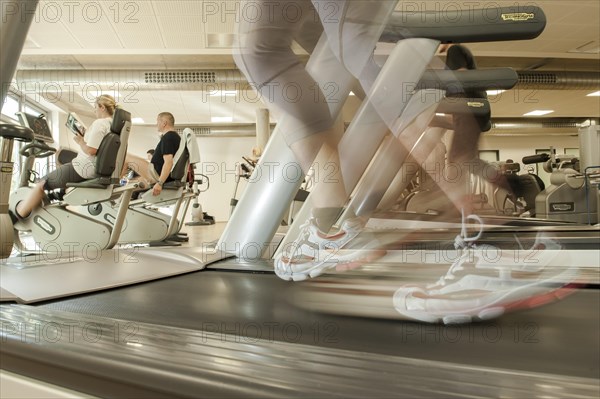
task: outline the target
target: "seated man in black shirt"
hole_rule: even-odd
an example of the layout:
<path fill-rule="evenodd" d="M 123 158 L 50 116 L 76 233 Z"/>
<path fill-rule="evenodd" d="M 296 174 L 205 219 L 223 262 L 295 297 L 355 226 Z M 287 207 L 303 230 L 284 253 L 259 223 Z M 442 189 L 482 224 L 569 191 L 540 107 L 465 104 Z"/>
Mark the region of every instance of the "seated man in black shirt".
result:
<path fill-rule="evenodd" d="M 161 193 L 163 184 L 171 180 L 170 173 L 174 164 L 174 157 L 180 145 L 181 138 L 175 130 L 175 120 L 173 115 L 168 112 L 162 112 L 157 117 L 157 130 L 161 134 L 161 138 L 155 149 L 150 162 L 140 157 L 128 153 L 126 159 L 124 168 L 128 168 L 133 170 L 140 175 L 151 184 L 154 184 L 152 190 L 154 197 Z"/>

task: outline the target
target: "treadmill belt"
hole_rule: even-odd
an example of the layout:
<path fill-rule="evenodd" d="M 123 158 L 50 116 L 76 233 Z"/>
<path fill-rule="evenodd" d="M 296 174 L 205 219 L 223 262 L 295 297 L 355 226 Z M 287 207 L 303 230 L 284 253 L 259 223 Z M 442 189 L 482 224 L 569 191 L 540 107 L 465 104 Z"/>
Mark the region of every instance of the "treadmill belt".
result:
<path fill-rule="evenodd" d="M 507 315 L 491 322 L 449 327 L 370 317 L 351 317 L 316 311 L 294 301 L 310 294 L 311 283 L 286 283 L 270 272 L 226 271 L 216 269 L 203 271 L 36 305 L 0 305 L 3 341 L 0 352 L 4 370 L 100 397 L 133 398 L 171 397 L 274 398 L 306 397 L 375 398 L 404 397 L 550 397 L 559 389 L 562 397 L 599 397 L 598 381 L 600 352 L 598 339 L 600 306 L 599 290 L 581 290 L 560 302 L 534 310 Z M 350 275 L 347 279 L 366 286 L 362 295 L 369 295 L 369 282 Z"/>
<path fill-rule="evenodd" d="M 259 339 L 331 348 L 491 367 L 594 378 L 599 376 L 600 343 L 598 339 L 600 306 L 600 291 L 591 289 L 584 289 L 559 302 L 532 310 L 509 314 L 490 322 L 456 326 L 429 325 L 403 321 L 340 316 L 307 310 L 293 304 L 294 290 L 303 290 L 302 283 L 284 282 L 271 273 L 249 273 L 218 271 L 205 271 L 44 304 L 38 308 L 94 316 L 247 337 L 248 341 Z"/>

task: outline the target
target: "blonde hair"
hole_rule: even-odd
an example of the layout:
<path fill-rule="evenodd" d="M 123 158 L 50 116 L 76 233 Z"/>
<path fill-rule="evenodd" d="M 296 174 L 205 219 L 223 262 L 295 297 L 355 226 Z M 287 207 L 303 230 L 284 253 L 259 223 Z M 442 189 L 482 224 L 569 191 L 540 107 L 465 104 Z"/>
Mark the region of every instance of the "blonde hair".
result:
<path fill-rule="evenodd" d="M 115 110 L 117 107 L 117 105 L 115 100 L 111 95 L 103 94 L 96 98 L 95 102 L 97 105 L 101 105 L 104 106 L 108 114 L 111 116 L 113 115 Z"/>

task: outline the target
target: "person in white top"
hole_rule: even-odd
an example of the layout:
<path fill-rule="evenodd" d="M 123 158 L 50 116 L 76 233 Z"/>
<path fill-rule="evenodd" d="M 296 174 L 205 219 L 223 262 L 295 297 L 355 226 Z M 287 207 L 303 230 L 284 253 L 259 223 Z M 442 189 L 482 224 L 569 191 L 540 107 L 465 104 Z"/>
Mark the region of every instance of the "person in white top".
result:
<path fill-rule="evenodd" d="M 94 103 L 95 114 L 97 118 L 85 132 L 83 136 L 79 135 L 74 135 L 74 140 L 79 146 L 78 155 L 72 162 L 61 165 L 40 180 L 33 189 L 28 197 L 17 204 L 16 211 L 18 218 L 27 218 L 35 208 L 39 206 L 44 194 L 44 190 L 64 189 L 68 183 L 75 183 L 96 177 L 95 169 L 96 165 L 96 153 L 104 137 L 109 133 L 113 115 L 116 107 L 115 99 L 109 95 L 102 95 L 97 97 Z"/>

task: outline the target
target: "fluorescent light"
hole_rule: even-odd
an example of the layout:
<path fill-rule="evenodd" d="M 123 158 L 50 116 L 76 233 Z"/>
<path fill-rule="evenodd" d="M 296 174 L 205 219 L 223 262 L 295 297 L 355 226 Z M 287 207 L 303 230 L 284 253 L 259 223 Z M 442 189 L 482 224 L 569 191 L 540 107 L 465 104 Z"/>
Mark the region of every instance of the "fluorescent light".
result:
<path fill-rule="evenodd" d="M 221 90 L 217 91 L 211 92 L 209 96 L 214 97 L 220 96 L 218 97 L 225 96 L 233 96 L 237 95 L 237 91 L 233 90 Z"/>
<path fill-rule="evenodd" d="M 444 113 L 435 113 L 436 116 L 439 116 L 442 117 L 447 115 Z"/>
<path fill-rule="evenodd" d="M 600 91 L 595 91 L 597 92 L 593 92 L 586 95 L 590 97 L 596 96 L 600 96 Z"/>
<path fill-rule="evenodd" d="M 232 122 L 234 118 L 230 117 L 211 117 L 211 122 L 216 123 Z"/>
<path fill-rule="evenodd" d="M 352 90 L 349 94 L 349 96 L 355 96 L 355 94 Z"/>
<path fill-rule="evenodd" d="M 552 110 L 535 110 L 528 113 L 522 115 L 524 116 L 540 116 L 549 114 L 555 112 Z"/>
<path fill-rule="evenodd" d="M 132 117 L 132 124 L 143 124 L 145 123 L 143 119 L 143 118 L 138 117 L 134 117 L 133 119 Z"/>
<path fill-rule="evenodd" d="M 507 90 L 487 90 L 486 93 L 490 96 L 494 96 L 506 91 Z"/>

